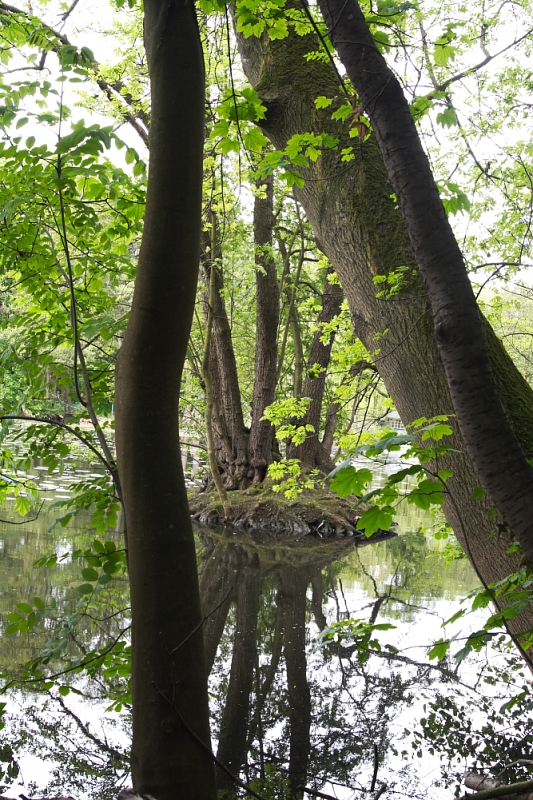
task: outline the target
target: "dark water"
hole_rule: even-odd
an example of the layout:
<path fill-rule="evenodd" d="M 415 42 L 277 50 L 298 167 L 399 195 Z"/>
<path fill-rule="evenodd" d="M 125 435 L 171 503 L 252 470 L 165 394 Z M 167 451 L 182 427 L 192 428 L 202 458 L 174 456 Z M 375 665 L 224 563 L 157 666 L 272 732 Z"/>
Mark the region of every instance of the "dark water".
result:
<path fill-rule="evenodd" d="M 197 529 L 201 592 L 205 615 L 209 614 L 205 629 L 214 743 L 219 759 L 268 798 L 288 797 L 300 784 L 337 798 L 374 797 L 382 785 L 388 785 L 381 797 L 450 797 L 450 790 L 435 786 L 439 773 L 439 756 L 413 746 L 413 730 L 431 698 L 455 685 L 453 671 L 428 664 L 425 647 L 441 635 L 441 622 L 455 611 L 460 598 L 476 587 L 476 579 L 466 560 L 445 566 L 431 535 L 411 530 L 387 541 L 356 546 L 353 539 L 291 541 L 282 537 L 253 540 L 230 531 Z M 9 729 L 23 747 L 23 779 L 10 790 L 27 792 L 32 779 L 43 789 L 56 768 L 55 786 L 78 797 L 112 797 L 117 780 L 125 778 L 129 712 L 105 714 L 104 687 L 97 682 L 73 684 L 85 694 L 58 698 L 57 692 L 35 695 L 12 693 L 8 705 L 13 718 Z M 83 517 L 76 525 L 47 531 L 55 512 L 44 509 L 36 521 L 17 526 L 4 523 L 0 529 L 0 613 L 12 611 L 17 601 L 54 595 L 66 612 L 75 604 L 80 565 L 68 559 L 50 569 L 35 569 L 32 562 L 44 553 L 68 554 L 93 538 Z M 352 641 L 320 647 L 320 635 L 330 624 L 349 618 L 392 624 L 396 628 L 376 633 L 382 648 L 363 661 Z M 37 629 L 27 636 L 0 637 L 0 668 L 11 670 L 37 653 L 51 631 Z M 68 477 L 42 475 L 43 493 L 51 498 L 68 493 L 67 483 L 75 479 L 80 467 L 73 466 Z M 90 640 L 104 643 L 115 635 L 118 617 L 107 623 L 81 629 Z M 103 607 L 117 610 L 127 605 L 127 587 L 124 581 L 102 596 Z M 476 685 L 478 665 L 464 665 L 462 680 Z M 236 797 L 232 782 L 221 772 L 218 782 L 228 798 Z M 92 769 L 77 784 L 73 776 L 90 763 Z M 420 524 L 414 517 L 402 522 L 400 530 Z M 393 644 L 400 652 L 393 653 L 384 646 Z"/>

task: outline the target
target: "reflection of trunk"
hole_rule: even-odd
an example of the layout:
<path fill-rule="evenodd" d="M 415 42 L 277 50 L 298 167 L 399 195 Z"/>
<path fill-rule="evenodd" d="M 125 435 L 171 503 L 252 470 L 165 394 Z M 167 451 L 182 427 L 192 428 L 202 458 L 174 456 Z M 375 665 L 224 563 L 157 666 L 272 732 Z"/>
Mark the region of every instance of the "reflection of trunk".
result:
<path fill-rule="evenodd" d="M 311 577 L 312 591 L 312 609 L 316 624 L 320 631 L 323 631 L 327 625 L 327 621 L 323 609 L 324 592 L 323 588 L 322 569 L 318 566 L 313 568 Z"/>
<path fill-rule="evenodd" d="M 295 448 L 292 457 L 298 457 L 302 462 L 304 466 L 313 468 L 317 467 L 327 471 L 331 470 L 334 466 L 329 453 L 323 447 L 318 437 L 320 425 L 327 369 L 329 365 L 332 347 L 335 336 L 335 331 L 330 336 L 325 344 L 321 340 L 324 334 L 324 325 L 331 322 L 339 314 L 343 296 L 342 288 L 337 284 L 329 282 L 328 277 L 334 273 L 329 268 L 325 277 L 325 284 L 322 299 L 322 307 L 318 322 L 318 328 L 314 335 L 307 363 L 307 371 L 302 391 L 302 396 L 312 398 L 304 422 L 313 426 L 315 433 L 309 433 L 303 444 Z"/>
<path fill-rule="evenodd" d="M 283 638 L 283 630 L 282 611 L 279 603 L 277 603 L 274 633 L 270 663 L 267 668 L 262 682 L 257 691 L 256 704 L 253 717 L 250 723 L 250 727 L 248 737 L 248 746 L 251 746 L 257 734 L 259 739 L 260 734 L 259 732 L 261 725 L 261 716 L 277 672 L 282 652 Z"/>
<path fill-rule="evenodd" d="M 255 197 L 254 207 L 254 229 L 256 272 L 256 298 L 257 302 L 256 323 L 255 377 L 252 407 L 252 421 L 250 437 L 250 462 L 254 470 L 254 482 L 261 482 L 271 461 L 273 429 L 269 420 L 262 420 L 265 408 L 274 401 L 276 381 L 277 335 L 279 319 L 279 289 L 276 271 L 276 265 L 272 251 L 273 202 L 273 179 L 270 175 L 263 185 L 266 192 L 266 198 Z"/>
<path fill-rule="evenodd" d="M 200 582 L 200 592 L 203 612 L 205 620 L 203 627 L 206 658 L 206 668 L 208 677 L 213 667 L 218 647 L 224 628 L 231 603 L 236 595 L 239 578 L 239 570 L 232 561 L 233 550 L 228 548 L 226 540 L 222 539 L 210 554 L 203 570 Z"/>
<path fill-rule="evenodd" d="M 236 625 L 230 676 L 225 705 L 221 722 L 217 758 L 237 776 L 246 760 L 250 696 L 252 690 L 256 657 L 256 635 L 262 580 L 258 556 L 251 556 L 248 563 L 244 563 L 237 589 L 237 602 Z M 225 797 L 235 797 L 236 786 L 230 777 L 221 770 L 217 770 L 217 788 L 226 792 Z M 244 559 L 249 554 L 242 552 Z"/>
<path fill-rule="evenodd" d="M 388 174 L 397 197 L 418 265 L 430 298 L 440 358 L 443 363 L 460 429 L 468 451 L 487 490 L 520 544 L 525 556 L 533 568 L 533 471 L 506 415 L 494 377 L 484 336 L 480 313 L 461 252 L 444 209 L 434 177 L 401 85 L 379 51 L 357 1 L 351 2 L 348 10 L 343 0 L 318 0 L 335 45 L 372 124 Z"/>
<path fill-rule="evenodd" d="M 280 604 L 283 611 L 284 633 L 284 653 L 287 671 L 288 696 L 290 709 L 290 735 L 289 780 L 292 798 L 302 797 L 301 792 L 297 791 L 297 787 L 306 782 L 310 745 L 311 705 L 310 692 L 306 674 L 305 633 L 306 610 L 307 568 L 282 567 L 280 571 Z"/>
<path fill-rule="evenodd" d="M 418 273 L 402 220 L 391 198 L 392 191 L 376 143 L 372 137 L 362 145 L 363 160 L 357 158 L 349 165 L 341 161 L 341 148 L 354 145 L 348 134 L 348 127 L 332 121 L 330 110 L 316 110 L 315 99 L 318 95 L 338 96 L 338 80 L 330 64 L 305 60 L 305 54 L 320 49 L 316 37 L 291 35 L 280 42 L 238 37 L 244 69 L 268 111 L 262 127 L 276 146 L 284 148 L 291 135 L 312 131 L 329 133 L 340 139 L 339 151 L 324 153 L 317 163 L 300 169 L 307 183 L 297 192 L 322 248 L 338 275 L 348 301 L 355 332 L 371 353 L 380 348 L 376 365 L 404 423 L 453 411 L 446 379 L 438 354 L 428 299 Z M 472 501 L 472 492 L 481 482 L 457 432 L 446 441 L 458 451 L 438 465 L 452 470 L 454 476 L 447 484 L 455 502 L 446 504 L 446 514 L 467 554 L 487 582 L 500 579 L 519 568 L 520 556 L 507 553 L 508 540 L 505 534 L 495 538 L 486 517 L 490 502 Z M 488 324 L 485 332 L 493 365 L 505 405 L 528 456 L 533 456 L 532 391 L 514 366 Z M 378 298 L 373 278 L 405 266 L 406 284 L 394 301 Z"/>
<path fill-rule="evenodd" d="M 117 457 L 127 523 L 127 548 L 131 596 L 132 686 L 133 710 L 132 773 L 135 792 L 165 800 L 208 800 L 216 796 L 210 745 L 206 679 L 195 549 L 182 470 L 178 426 L 179 389 L 195 301 L 201 227 L 202 166 L 205 98 L 202 50 L 193 3 L 168 0 L 163 11 L 159 0 L 145 0 L 144 32 L 151 83 L 150 169 L 143 235 L 131 312 L 117 363 L 115 408 Z M 191 736 L 191 731 L 204 743 L 204 748 Z"/>

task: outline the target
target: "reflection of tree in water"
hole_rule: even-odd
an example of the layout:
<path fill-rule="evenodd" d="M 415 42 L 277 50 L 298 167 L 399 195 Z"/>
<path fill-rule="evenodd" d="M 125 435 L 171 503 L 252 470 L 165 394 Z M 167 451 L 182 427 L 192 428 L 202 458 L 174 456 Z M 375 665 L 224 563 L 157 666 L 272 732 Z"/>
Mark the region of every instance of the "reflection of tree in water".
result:
<path fill-rule="evenodd" d="M 412 690 L 427 681 L 428 666 L 392 669 L 390 660 L 375 658 L 359 664 L 356 648 L 327 647 L 318 652 L 306 631 L 312 615 L 318 631 L 326 626 L 325 602 L 327 593 L 337 598 L 337 619 L 344 602 L 336 597 L 336 581 L 326 567 L 342 554 L 322 546 L 262 546 L 234 536 L 223 536 L 217 540 L 201 535 L 206 553 L 201 585 L 205 615 L 216 609 L 205 624 L 205 637 L 211 674 L 210 685 L 215 690 L 213 730 L 219 741 L 217 755 L 235 774 L 243 772 L 248 781 L 270 776 L 272 766 L 286 778 L 291 797 L 302 797 L 300 786 L 322 787 L 327 780 L 356 788 L 362 771 L 372 775 L 376 757 L 383 760 L 391 742 L 390 724 L 398 705 L 409 702 Z M 219 771 L 218 782 L 228 798 L 236 796 L 236 787 L 227 775 Z M 361 615 L 375 618 L 390 596 L 377 596 L 372 608 Z"/>

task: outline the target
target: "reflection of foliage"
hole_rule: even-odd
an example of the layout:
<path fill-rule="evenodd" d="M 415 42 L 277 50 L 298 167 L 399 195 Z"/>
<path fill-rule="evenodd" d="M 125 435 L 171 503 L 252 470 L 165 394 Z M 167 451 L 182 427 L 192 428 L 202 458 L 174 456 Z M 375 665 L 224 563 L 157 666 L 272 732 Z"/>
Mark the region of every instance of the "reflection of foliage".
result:
<path fill-rule="evenodd" d="M 0 782 L 0 791 L 4 791 L 19 775 L 19 767 L 12 748 L 9 744 L 0 745 L 0 781 L 5 782 L 5 786 Z"/>
<path fill-rule="evenodd" d="M 482 671 L 480 688 L 487 687 L 489 692 L 477 691 L 469 696 L 467 692 L 455 690 L 446 694 L 437 691 L 435 697 L 427 703 L 425 714 L 412 734 L 412 748 L 420 758 L 428 748 L 439 754 L 442 762 L 442 774 L 447 786 L 452 779 L 460 783 L 465 765 L 485 774 L 499 775 L 504 772 L 506 782 L 522 781 L 530 778 L 531 762 L 519 765 L 518 760 L 530 759 L 533 746 L 532 712 L 533 708 L 529 684 L 522 669 L 523 661 L 510 652 L 502 637 L 495 645 L 502 649 L 505 657 L 503 670 L 497 663 L 487 664 Z M 507 695 L 510 689 L 512 694 L 510 702 Z"/>
<path fill-rule="evenodd" d="M 131 720 L 129 713 L 120 715 L 114 714 L 106 717 L 105 728 L 83 722 L 78 715 L 74 705 L 68 706 L 61 697 L 54 697 L 49 692 L 42 702 L 32 703 L 23 702 L 23 712 L 10 721 L 10 738 L 13 748 L 18 752 L 23 750 L 43 759 L 51 766 L 52 774 L 44 791 L 49 796 L 71 794 L 75 796 L 83 795 L 93 800 L 116 800 L 117 786 L 125 781 L 129 773 L 129 745 Z M 83 701 L 85 708 L 91 701 L 91 696 L 84 696 Z M 95 708 L 94 717 L 100 718 L 100 711 Z"/>

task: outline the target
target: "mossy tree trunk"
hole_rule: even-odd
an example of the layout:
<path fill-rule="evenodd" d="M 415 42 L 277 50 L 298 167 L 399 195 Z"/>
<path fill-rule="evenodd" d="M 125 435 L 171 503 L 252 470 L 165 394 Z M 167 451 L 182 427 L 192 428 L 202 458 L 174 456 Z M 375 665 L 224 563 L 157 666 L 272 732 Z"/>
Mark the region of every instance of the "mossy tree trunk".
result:
<path fill-rule="evenodd" d="M 426 154 L 423 148 L 409 106 L 399 82 L 378 49 L 357 0 L 318 0 L 334 44 L 372 124 L 388 175 L 395 192 L 418 266 L 430 299 L 438 349 L 445 371 L 453 405 L 464 442 L 483 484 L 518 541 L 529 564 L 533 567 L 533 471 L 504 410 L 491 365 L 479 310 L 462 255 L 448 219 Z"/>
<path fill-rule="evenodd" d="M 160 800 L 216 800 L 214 772 L 210 749 L 206 676 L 195 548 L 182 470 L 178 426 L 179 388 L 195 302 L 201 231 L 201 207 L 204 118 L 204 59 L 192 0 L 145 0 L 145 42 L 151 81 L 150 167 L 143 236 L 131 313 L 117 364 L 116 389 L 116 438 L 118 466 L 125 506 L 131 606 L 133 726 L 132 771 L 134 790 L 141 795 L 149 794 Z"/>
<path fill-rule="evenodd" d="M 337 151 L 326 151 L 316 163 L 300 170 L 307 182 L 297 192 L 320 246 L 331 262 L 341 282 L 349 306 L 355 333 L 371 354 L 380 348 L 374 362 L 404 422 L 454 412 L 444 369 L 439 358 L 429 300 L 419 273 L 402 218 L 392 198 L 393 194 L 376 141 L 372 136 L 361 146 L 361 155 L 349 164 L 341 161 L 341 149 L 354 143 L 349 137 L 349 124 L 331 121 L 331 109 L 315 109 L 315 98 L 320 95 L 339 98 L 338 78 L 330 64 L 305 60 L 305 55 L 321 46 L 313 35 L 300 37 L 292 33 L 283 41 L 237 37 L 244 70 L 268 111 L 261 127 L 276 147 L 284 148 L 292 135 L 309 132 L 334 134 L 340 141 Z M 518 569 L 520 557 L 507 552 L 509 536 L 496 536 L 486 517 L 492 500 L 472 500 L 472 491 L 482 484 L 453 420 L 454 434 L 447 442 L 457 451 L 441 464 L 454 472 L 447 485 L 453 501 L 448 498 L 444 511 L 477 572 L 487 582 L 498 580 Z M 533 392 L 506 353 L 487 322 L 485 334 L 496 379 L 502 390 L 504 405 L 527 457 L 533 457 Z M 378 296 L 373 277 L 386 274 L 403 266 L 405 279 L 401 292 L 391 300 Z"/>

